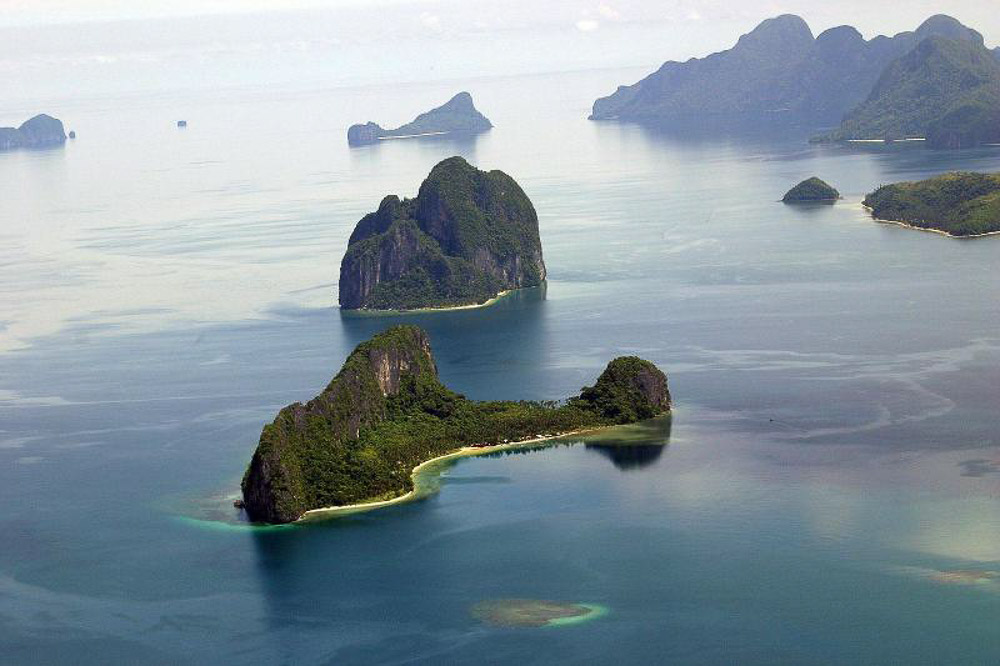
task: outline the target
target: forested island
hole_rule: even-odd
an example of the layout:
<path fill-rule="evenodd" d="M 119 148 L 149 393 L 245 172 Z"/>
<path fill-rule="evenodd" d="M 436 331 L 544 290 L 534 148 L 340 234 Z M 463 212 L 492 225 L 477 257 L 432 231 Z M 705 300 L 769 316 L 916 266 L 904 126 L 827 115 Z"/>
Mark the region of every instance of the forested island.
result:
<path fill-rule="evenodd" d="M 542 285 L 546 275 L 535 209 L 523 190 L 511 177 L 500 171 L 481 172 L 460 157 L 452 157 L 436 165 L 421 185 L 416 199 L 401 199 L 395 195 L 384 198 L 377 211 L 360 220 L 352 234 L 340 268 L 339 299 L 342 309 L 390 310 L 459 307 L 486 303 L 506 291 Z"/>
<path fill-rule="evenodd" d="M 970 237 L 1000 233 L 1000 174 L 966 173 L 949 173 L 919 182 L 906 182 L 882 186 L 865 198 L 864 204 L 877 220 L 896 223 L 920 229 L 935 231 L 957 237 Z"/>
<path fill-rule="evenodd" d="M 785 194 L 782 200 L 785 203 L 831 203 L 840 199 L 840 192 L 818 177 L 812 177 L 799 183 Z"/>
<path fill-rule="evenodd" d="M 41 114 L 33 117 L 16 128 L 10 127 L 0 127 L 0 150 L 10 150 L 22 148 L 41 148 L 62 145 L 67 139 L 62 121 L 45 114 Z"/>
<path fill-rule="evenodd" d="M 968 148 L 1000 140 L 1000 62 L 985 46 L 981 35 L 975 33 L 960 39 L 933 36 L 922 41 L 909 53 L 890 64 L 880 78 L 868 99 L 851 112 L 830 138 L 834 140 L 900 140 L 910 138 L 925 139 L 931 148 Z"/>
<path fill-rule="evenodd" d="M 413 489 L 412 470 L 421 463 L 465 447 L 499 445 L 654 418 L 669 411 L 672 405 L 666 377 L 654 364 L 636 357 L 620 357 L 610 362 L 595 384 L 563 403 L 546 402 L 472 401 L 441 384 L 427 334 L 415 326 L 396 326 L 359 345 L 324 391 L 306 404 L 296 403 L 282 409 L 272 423 L 265 426 L 242 483 L 243 504 L 252 521 L 275 523 L 293 522 L 309 510 L 389 499 L 403 495 Z"/>
<path fill-rule="evenodd" d="M 372 144 L 384 139 L 401 138 L 410 138 L 422 136 L 463 133 L 472 134 L 483 132 L 492 128 L 492 123 L 476 109 L 471 96 L 468 92 L 461 92 L 441 106 L 419 115 L 413 121 L 395 129 L 385 129 L 376 123 L 370 121 L 364 124 L 352 125 L 348 131 L 348 143 L 353 146 Z"/>
<path fill-rule="evenodd" d="M 635 122 L 663 127 L 740 127 L 748 125 L 818 128 L 839 123 L 839 129 L 816 136 L 815 141 L 926 139 L 931 148 L 966 148 L 1000 141 L 1000 51 L 988 51 L 981 34 L 947 15 L 932 16 L 914 31 L 866 40 L 851 26 L 834 27 L 814 38 L 807 24 L 799 16 L 785 15 L 764 21 L 729 50 L 684 62 L 666 62 L 654 73 L 595 102 L 590 119 Z"/>

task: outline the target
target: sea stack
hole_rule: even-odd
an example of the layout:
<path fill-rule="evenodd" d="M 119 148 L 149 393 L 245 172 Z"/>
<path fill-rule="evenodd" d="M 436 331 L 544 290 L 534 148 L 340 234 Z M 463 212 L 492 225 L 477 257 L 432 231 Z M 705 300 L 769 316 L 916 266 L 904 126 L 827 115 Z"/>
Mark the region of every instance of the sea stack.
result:
<path fill-rule="evenodd" d="M 56 146 L 64 144 L 67 138 L 61 121 L 45 114 L 41 114 L 33 117 L 25 122 L 17 128 L 0 128 L 0 150 L 8 150 L 22 148 L 42 148 Z"/>
<path fill-rule="evenodd" d="M 458 134 L 474 134 L 486 131 L 492 128 L 491 122 L 475 108 L 471 95 L 467 92 L 461 92 L 441 106 L 420 115 L 411 122 L 395 129 L 388 130 L 373 122 L 351 126 L 348 131 L 348 143 L 352 146 L 372 144 L 384 139 L 412 138 L 433 135 Z"/>
<path fill-rule="evenodd" d="M 614 359 L 594 384 L 560 406 L 531 402 L 498 401 L 476 402 L 450 390 L 440 381 L 427 333 L 414 326 L 396 326 L 357 346 L 339 372 L 320 394 L 306 404 L 296 403 L 282 409 L 273 422 L 265 426 L 242 482 L 243 507 L 253 522 L 291 523 L 310 510 L 392 499 L 413 490 L 412 470 L 421 463 L 466 447 L 487 447 L 649 419 L 666 414 L 672 408 L 665 374 L 650 362 L 632 356 Z"/>
<path fill-rule="evenodd" d="M 437 164 L 421 185 L 416 199 L 401 199 L 394 195 L 384 198 L 377 211 L 362 218 L 352 234 L 340 268 L 339 301 L 342 309 L 397 310 L 455 307 L 482 304 L 508 290 L 540 286 L 546 277 L 536 211 L 522 188 L 508 175 L 500 171 L 481 172 L 460 157 L 452 157 Z"/>
<path fill-rule="evenodd" d="M 812 177 L 801 182 L 786 193 L 782 200 L 785 203 L 833 203 L 841 198 L 839 191 L 817 177 Z"/>

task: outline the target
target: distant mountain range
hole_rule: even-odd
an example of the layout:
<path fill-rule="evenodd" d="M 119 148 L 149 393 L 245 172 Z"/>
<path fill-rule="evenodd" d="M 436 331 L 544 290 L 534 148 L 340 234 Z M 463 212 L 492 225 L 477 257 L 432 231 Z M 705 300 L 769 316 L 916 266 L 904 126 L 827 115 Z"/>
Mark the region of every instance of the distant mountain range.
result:
<path fill-rule="evenodd" d="M 1000 49 L 986 50 L 982 35 L 949 16 L 932 16 L 914 31 L 865 40 L 857 30 L 847 25 L 830 29 L 815 37 L 801 17 L 785 15 L 767 20 L 741 38 L 732 49 L 686 62 L 668 62 L 644 79 L 595 102 L 591 119 L 663 124 L 759 121 L 778 123 L 801 121 L 816 128 L 848 120 L 833 138 L 898 138 L 916 131 L 921 136 L 957 106 L 944 101 L 950 93 L 962 98 L 960 106 L 975 102 L 981 119 L 983 106 L 993 105 L 992 95 L 984 93 L 993 77 L 990 67 L 1000 65 Z M 911 103 L 930 89 L 939 102 L 932 105 L 921 99 L 920 110 L 898 114 L 893 103 Z M 923 73 L 912 74 L 913 67 Z"/>

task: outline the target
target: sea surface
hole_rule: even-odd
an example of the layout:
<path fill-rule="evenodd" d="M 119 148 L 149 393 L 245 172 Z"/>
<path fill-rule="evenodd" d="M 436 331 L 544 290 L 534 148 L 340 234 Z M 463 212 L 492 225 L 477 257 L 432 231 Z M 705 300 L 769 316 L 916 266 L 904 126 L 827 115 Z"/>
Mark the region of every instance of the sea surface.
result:
<path fill-rule="evenodd" d="M 233 87 L 225 90 L 73 99 L 58 112 L 80 136 L 61 149 L 0 154 L 0 658 L 6 664 L 991 664 L 1000 652 L 1000 237 L 960 240 L 874 223 L 859 204 L 879 184 L 961 169 L 1000 170 L 1000 149 L 935 153 L 918 146 L 838 148 L 808 145 L 806 132 L 701 134 L 587 122 L 590 102 L 638 72 L 600 71 L 378 87 Z M 243 523 L 231 503 L 262 427 L 283 405 L 315 396 L 357 343 L 398 322 L 427 328 L 444 382 L 475 399 L 556 399 L 578 392 L 616 355 L 639 354 L 666 370 L 677 407 L 671 420 L 514 453 L 461 459 L 426 482 L 440 486 L 419 501 L 296 527 L 258 528 Z M 388 193 L 412 196 L 433 164 L 453 154 L 514 176 L 537 207 L 549 282 L 482 309 L 388 317 L 350 315 L 335 308 L 339 262 L 354 224 Z M 345 128 L 365 119 L 396 125 L 466 89 L 497 127 L 479 138 L 396 141 L 349 150 Z M 493 626 L 472 611 L 503 599 L 545 600 L 603 609 L 592 621 L 548 627 Z M 814 174 L 832 182 L 846 197 L 833 206 L 789 207 L 777 202 L 789 187 Z"/>

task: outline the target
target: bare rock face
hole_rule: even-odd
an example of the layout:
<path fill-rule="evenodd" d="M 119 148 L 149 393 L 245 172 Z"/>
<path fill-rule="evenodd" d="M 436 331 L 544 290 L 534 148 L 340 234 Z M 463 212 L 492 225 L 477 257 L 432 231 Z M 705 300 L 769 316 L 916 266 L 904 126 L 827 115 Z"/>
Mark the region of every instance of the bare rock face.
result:
<path fill-rule="evenodd" d="M 340 270 L 339 299 L 343 309 L 401 310 L 483 303 L 503 291 L 542 285 L 546 275 L 535 210 L 524 192 L 510 176 L 499 171 L 481 172 L 458 156 L 439 162 L 421 186 L 416 199 L 401 200 L 394 196 L 384 198 L 378 210 L 361 219 L 351 236 Z"/>
<path fill-rule="evenodd" d="M 45 114 L 40 114 L 30 119 L 17 128 L 0 128 L 0 150 L 6 150 L 22 148 L 40 148 L 63 145 L 67 138 L 61 121 Z"/>
<path fill-rule="evenodd" d="M 579 398 L 605 418 L 618 423 L 629 423 L 655 417 L 671 409 L 672 402 L 665 374 L 652 363 L 634 356 L 616 358 L 610 362 L 593 387 L 584 388 Z"/>
<path fill-rule="evenodd" d="M 417 327 L 400 325 L 358 346 L 348 358 L 342 369 L 322 393 L 306 404 L 296 403 L 281 410 L 274 422 L 266 426 L 242 483 L 244 507 L 252 520 L 271 523 L 287 523 L 295 520 L 309 509 L 323 506 L 330 488 L 325 487 L 323 473 L 347 459 L 337 451 L 338 444 L 347 455 L 351 448 L 343 443 L 357 440 L 361 429 L 379 422 L 385 417 L 388 399 L 397 394 L 407 377 L 436 382 L 437 372 L 426 333 Z"/>

